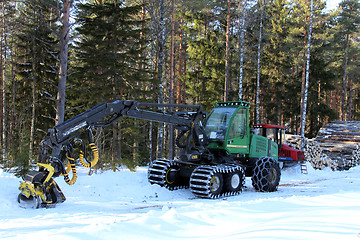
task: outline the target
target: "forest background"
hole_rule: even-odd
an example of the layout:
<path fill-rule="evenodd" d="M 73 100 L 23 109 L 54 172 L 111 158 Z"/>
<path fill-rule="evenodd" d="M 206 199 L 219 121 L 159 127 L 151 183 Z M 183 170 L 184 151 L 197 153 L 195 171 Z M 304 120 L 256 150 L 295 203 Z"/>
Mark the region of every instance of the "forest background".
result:
<path fill-rule="evenodd" d="M 38 148 L 48 129 L 102 102 L 110 102 L 117 99 L 129 99 L 146 102 L 201 104 L 208 113 L 215 101 L 231 101 L 244 100 L 251 103 L 251 122 L 285 125 L 290 133 L 301 134 L 302 117 L 305 137 L 312 138 L 325 123 L 335 120 L 351 121 L 360 119 L 359 96 L 360 57 L 359 44 L 360 5 L 358 0 L 343 0 L 335 9 L 328 11 L 323 0 L 213 0 L 135 0 L 131 1 L 109 0 L 78 1 L 70 0 L 1 0 L 0 45 L 1 54 L 0 69 L 1 98 L 0 107 L 1 156 L 0 163 L 1 168 L 18 168 L 25 171 L 36 161 Z M 123 164 L 131 168 L 140 165 L 146 165 L 155 158 L 172 157 L 177 150 L 172 148 L 173 130 L 167 125 L 126 118 L 122 118 L 108 127 L 94 129 L 93 134 L 101 155 L 99 167 L 115 169 Z"/>

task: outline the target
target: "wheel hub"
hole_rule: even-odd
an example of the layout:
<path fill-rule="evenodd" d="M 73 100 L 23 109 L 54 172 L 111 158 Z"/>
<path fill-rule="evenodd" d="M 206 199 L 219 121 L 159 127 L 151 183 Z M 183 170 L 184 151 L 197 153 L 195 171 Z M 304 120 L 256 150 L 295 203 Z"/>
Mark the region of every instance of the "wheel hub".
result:
<path fill-rule="evenodd" d="M 166 175 L 166 182 L 170 184 L 174 183 L 176 181 L 177 171 L 176 169 L 171 168 L 167 170 Z"/>
<path fill-rule="evenodd" d="M 214 176 L 211 178 L 210 185 L 210 190 L 213 192 L 217 191 L 219 189 L 220 185 L 220 180 L 218 176 Z"/>
<path fill-rule="evenodd" d="M 234 174 L 231 178 L 231 187 L 234 188 L 234 189 L 238 187 L 240 183 L 240 176 L 238 174 Z"/>
<path fill-rule="evenodd" d="M 277 173 L 275 168 L 270 168 L 269 171 L 269 179 L 271 184 L 274 184 L 277 178 Z"/>

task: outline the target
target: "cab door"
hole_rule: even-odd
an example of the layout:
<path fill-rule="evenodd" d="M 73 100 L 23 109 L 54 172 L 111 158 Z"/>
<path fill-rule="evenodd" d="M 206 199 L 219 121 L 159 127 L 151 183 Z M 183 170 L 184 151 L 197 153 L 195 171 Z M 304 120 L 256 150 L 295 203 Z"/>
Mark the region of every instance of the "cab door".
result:
<path fill-rule="evenodd" d="M 241 154 L 249 154 L 249 143 L 250 139 L 248 117 L 248 109 L 246 108 L 239 108 L 234 114 L 233 116 L 227 132 L 227 138 L 226 144 L 227 142 L 227 148 L 230 153 Z"/>

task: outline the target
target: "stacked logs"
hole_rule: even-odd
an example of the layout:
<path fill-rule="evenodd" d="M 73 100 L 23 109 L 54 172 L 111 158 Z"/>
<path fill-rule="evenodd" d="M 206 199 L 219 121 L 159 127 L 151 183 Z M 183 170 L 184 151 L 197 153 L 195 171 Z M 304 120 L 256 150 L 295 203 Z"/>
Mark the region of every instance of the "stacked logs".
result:
<path fill-rule="evenodd" d="M 322 169 L 325 167 L 329 167 L 333 170 L 347 170 L 352 167 L 360 164 L 360 121 L 336 121 L 327 124 L 320 129 L 316 138 L 307 141 L 305 152 L 306 161 L 307 159 L 315 169 Z"/>
<path fill-rule="evenodd" d="M 328 157 L 328 166 L 335 170 L 346 170 L 353 166 L 358 165 L 359 159 L 359 149 L 358 145 L 360 144 L 360 121 L 336 121 L 327 124 L 320 129 L 318 134 L 314 141 L 322 149 L 322 153 Z"/>

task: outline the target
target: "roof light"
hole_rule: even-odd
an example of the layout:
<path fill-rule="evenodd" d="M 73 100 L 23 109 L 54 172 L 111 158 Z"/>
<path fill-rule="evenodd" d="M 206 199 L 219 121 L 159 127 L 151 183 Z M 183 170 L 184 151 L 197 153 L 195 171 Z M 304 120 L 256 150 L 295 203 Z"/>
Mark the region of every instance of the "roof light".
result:
<path fill-rule="evenodd" d="M 215 107 L 220 107 L 235 106 L 249 107 L 250 103 L 249 102 L 241 101 L 231 101 L 227 102 L 217 102 L 215 103 Z"/>

